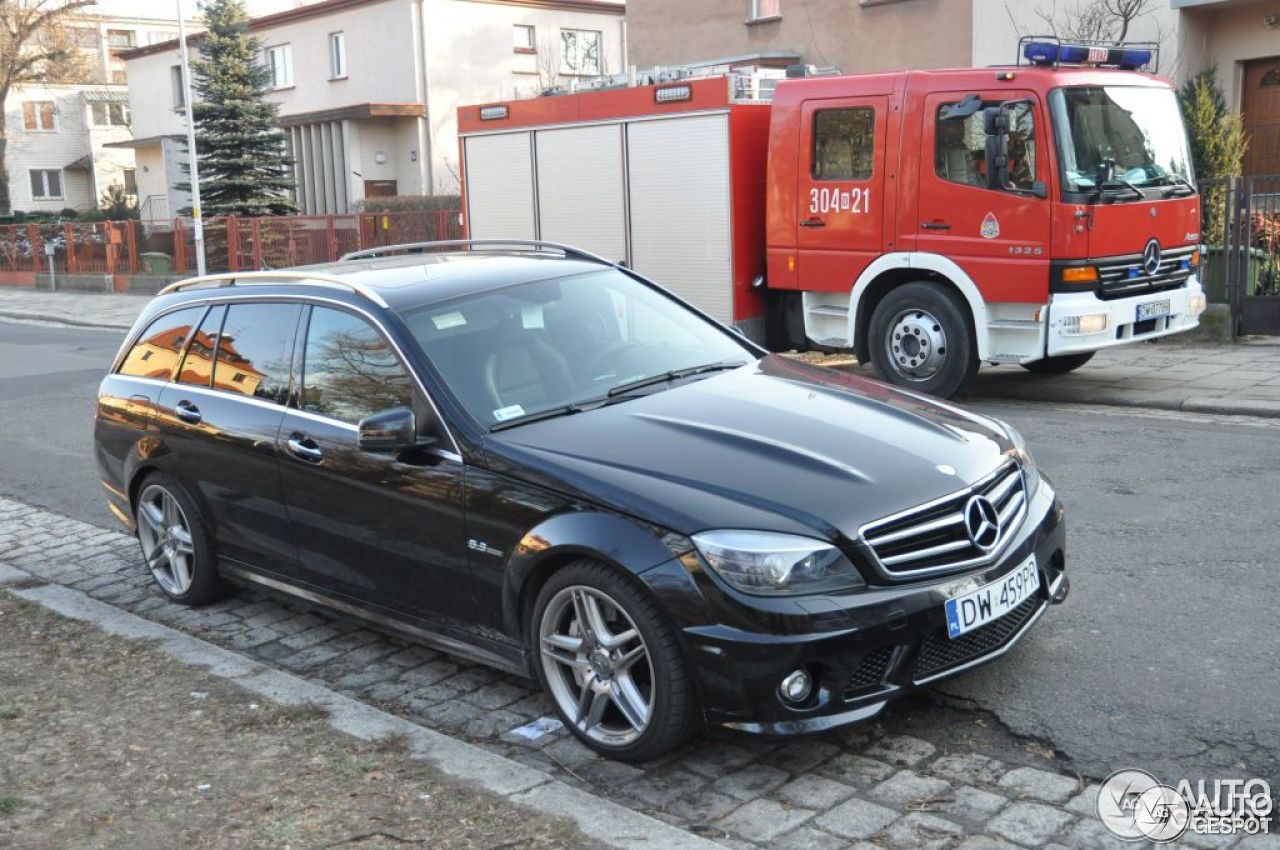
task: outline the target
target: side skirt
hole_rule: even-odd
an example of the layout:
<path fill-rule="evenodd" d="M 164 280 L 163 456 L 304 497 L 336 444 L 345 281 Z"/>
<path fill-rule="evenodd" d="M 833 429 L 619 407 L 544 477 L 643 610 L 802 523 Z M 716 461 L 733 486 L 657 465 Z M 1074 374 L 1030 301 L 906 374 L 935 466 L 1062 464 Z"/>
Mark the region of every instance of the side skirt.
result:
<path fill-rule="evenodd" d="M 258 585 L 286 595 L 303 599 L 351 615 L 388 630 L 396 632 L 432 648 L 526 678 L 531 677 L 525 653 L 504 647 L 489 648 L 451 636 L 379 610 L 369 608 L 343 598 L 323 593 L 274 578 L 222 559 L 220 563 L 220 571 L 230 579 Z"/>

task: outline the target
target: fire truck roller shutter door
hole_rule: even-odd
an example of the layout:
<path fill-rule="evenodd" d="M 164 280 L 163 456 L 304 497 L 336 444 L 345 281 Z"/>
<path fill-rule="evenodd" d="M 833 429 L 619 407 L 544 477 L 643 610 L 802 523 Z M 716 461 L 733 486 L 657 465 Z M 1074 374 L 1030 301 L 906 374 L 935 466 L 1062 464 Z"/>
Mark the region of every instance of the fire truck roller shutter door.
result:
<path fill-rule="evenodd" d="M 621 124 L 614 123 L 579 127 L 538 130 L 535 134 L 540 238 L 581 248 L 613 261 L 630 261 L 627 252 L 622 135 Z"/>
<path fill-rule="evenodd" d="M 468 236 L 474 239 L 536 239 L 531 133 L 523 131 L 490 135 L 473 136 L 465 138 Z"/>

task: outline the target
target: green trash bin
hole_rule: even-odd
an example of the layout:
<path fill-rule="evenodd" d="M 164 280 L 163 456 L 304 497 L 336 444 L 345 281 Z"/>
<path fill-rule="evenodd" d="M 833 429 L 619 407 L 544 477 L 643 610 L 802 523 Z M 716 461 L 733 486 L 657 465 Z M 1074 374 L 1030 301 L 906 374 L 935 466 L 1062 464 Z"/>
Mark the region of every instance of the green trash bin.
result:
<path fill-rule="evenodd" d="M 143 272 L 147 274 L 160 275 L 169 274 L 172 269 L 171 256 L 161 252 L 147 252 L 139 254 L 139 261 Z"/>

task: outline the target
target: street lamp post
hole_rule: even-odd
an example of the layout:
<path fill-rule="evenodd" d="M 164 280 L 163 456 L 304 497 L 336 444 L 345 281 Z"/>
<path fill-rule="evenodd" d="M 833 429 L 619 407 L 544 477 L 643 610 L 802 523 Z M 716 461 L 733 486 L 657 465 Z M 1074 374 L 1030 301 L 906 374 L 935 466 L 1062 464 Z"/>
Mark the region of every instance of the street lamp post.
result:
<path fill-rule="evenodd" d="M 194 125 L 191 80 L 186 32 L 181 0 L 175 0 L 177 8 L 182 80 L 187 128 L 187 138 L 192 206 L 193 229 L 198 276 L 206 275 L 206 263 L 204 245 L 204 237 L 197 156 Z"/>

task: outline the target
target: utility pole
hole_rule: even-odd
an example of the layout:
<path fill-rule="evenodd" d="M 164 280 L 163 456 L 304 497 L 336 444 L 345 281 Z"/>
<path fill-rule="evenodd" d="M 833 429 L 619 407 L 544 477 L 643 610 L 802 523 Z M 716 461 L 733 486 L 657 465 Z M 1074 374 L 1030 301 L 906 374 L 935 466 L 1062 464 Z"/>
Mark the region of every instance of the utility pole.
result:
<path fill-rule="evenodd" d="M 192 205 L 193 230 L 198 276 L 206 275 L 206 263 L 204 245 L 204 236 L 193 112 L 192 91 L 186 32 L 181 0 L 176 0 L 179 29 L 180 57 L 186 119 L 187 123 L 187 137 Z"/>

